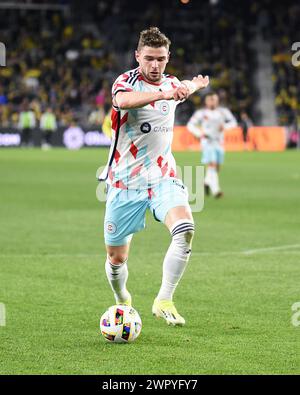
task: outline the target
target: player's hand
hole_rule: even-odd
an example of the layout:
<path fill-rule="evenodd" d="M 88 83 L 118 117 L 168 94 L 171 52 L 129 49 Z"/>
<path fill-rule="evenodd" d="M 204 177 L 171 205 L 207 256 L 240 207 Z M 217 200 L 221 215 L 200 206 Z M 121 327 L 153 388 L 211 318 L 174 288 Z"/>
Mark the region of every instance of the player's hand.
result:
<path fill-rule="evenodd" d="M 176 101 L 182 100 L 187 98 L 189 93 L 187 87 L 182 85 L 178 87 L 177 88 L 162 92 L 163 98 L 163 99 L 168 100 L 172 100 L 172 99 Z"/>
<path fill-rule="evenodd" d="M 161 99 L 167 100 L 171 100 L 174 99 L 174 95 L 175 89 L 173 89 L 166 91 L 162 91 L 161 94 Z"/>
<path fill-rule="evenodd" d="M 181 86 L 175 89 L 174 92 L 173 97 L 175 101 L 180 101 L 186 99 L 189 95 L 189 91 L 187 87 L 183 85 L 181 85 Z"/>
<path fill-rule="evenodd" d="M 206 75 L 204 78 L 201 74 L 192 79 L 192 84 L 193 82 L 196 86 L 198 91 L 199 90 L 207 87 L 209 83 L 209 77 Z"/>

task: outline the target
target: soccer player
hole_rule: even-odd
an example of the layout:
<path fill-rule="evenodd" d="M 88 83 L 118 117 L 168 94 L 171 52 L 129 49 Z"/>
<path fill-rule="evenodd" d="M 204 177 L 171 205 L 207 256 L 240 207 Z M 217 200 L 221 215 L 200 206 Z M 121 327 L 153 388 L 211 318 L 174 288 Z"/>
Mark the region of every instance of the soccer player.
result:
<path fill-rule="evenodd" d="M 197 110 L 190 119 L 187 125 L 188 130 L 198 138 L 201 139 L 202 149 L 202 162 L 206 167 L 206 173 L 204 182 L 205 190 L 207 195 L 211 192 L 214 197 L 219 198 L 223 196 L 223 193 L 220 188 L 219 177 L 220 167 L 224 160 L 224 150 L 223 146 L 224 134 L 224 130 L 237 126 L 237 121 L 229 109 L 219 106 L 219 98 L 217 93 L 211 92 L 206 95 L 204 100 L 205 108 Z"/>
<path fill-rule="evenodd" d="M 209 82 L 208 77 L 198 76 L 191 81 L 186 80 L 181 82 L 175 77 L 164 73 L 170 54 L 169 49 L 170 41 L 156 26 L 141 32 L 135 56 L 139 66 L 120 75 L 112 86 L 112 123 L 113 137 L 107 165 L 99 179 L 107 182 L 107 196 L 104 226 L 104 233 L 107 253 L 106 274 L 117 304 L 131 305 L 131 296 L 126 287 L 128 272 L 127 262 L 131 238 L 137 232 L 145 227 L 145 212 L 149 207 L 155 219 L 166 225 L 170 232 L 172 240 L 163 262 L 163 273 L 161 287 L 153 303 L 152 312 L 155 316 L 164 318 L 169 325 L 184 325 L 185 320 L 177 311 L 173 302 L 173 294 L 183 274 L 191 253 L 191 245 L 194 232 L 194 224 L 188 200 L 187 188 L 176 176 L 176 164 L 171 152 L 171 146 L 173 135 L 174 116 L 177 104 L 199 89 L 205 88 Z"/>
<path fill-rule="evenodd" d="M 40 124 L 40 128 L 43 134 L 42 139 L 42 148 L 44 149 L 48 149 L 51 147 L 51 143 L 52 135 L 56 132 L 57 128 L 57 125 L 56 116 L 51 107 L 48 107 L 45 112 L 41 115 Z"/>
<path fill-rule="evenodd" d="M 32 135 L 33 131 L 36 126 L 36 117 L 35 113 L 30 107 L 26 101 L 25 101 L 23 105 L 22 106 L 22 110 L 19 115 L 18 127 L 21 131 L 21 144 L 22 146 L 26 146 L 28 147 L 33 146 Z"/>

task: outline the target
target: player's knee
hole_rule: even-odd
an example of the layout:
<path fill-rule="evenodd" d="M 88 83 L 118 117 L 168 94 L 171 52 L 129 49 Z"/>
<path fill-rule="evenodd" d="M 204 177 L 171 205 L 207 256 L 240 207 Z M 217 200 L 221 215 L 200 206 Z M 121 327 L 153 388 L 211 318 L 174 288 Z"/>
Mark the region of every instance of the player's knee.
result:
<path fill-rule="evenodd" d="M 128 255 L 125 253 L 124 253 L 117 251 L 108 251 L 107 254 L 109 260 L 112 265 L 119 265 L 123 264 L 128 258 Z"/>
<path fill-rule="evenodd" d="M 185 233 L 184 231 L 184 236 L 186 243 L 190 244 L 191 245 L 193 237 L 194 237 L 194 228 L 189 230 L 188 229 Z"/>
<path fill-rule="evenodd" d="M 218 165 L 216 162 L 212 162 L 208 164 L 207 167 L 209 167 L 213 169 L 216 169 Z"/>
<path fill-rule="evenodd" d="M 193 238 L 194 236 L 194 223 L 189 220 L 187 220 L 177 226 L 171 231 L 173 241 L 180 249 L 184 249 L 189 251 L 190 253 Z"/>

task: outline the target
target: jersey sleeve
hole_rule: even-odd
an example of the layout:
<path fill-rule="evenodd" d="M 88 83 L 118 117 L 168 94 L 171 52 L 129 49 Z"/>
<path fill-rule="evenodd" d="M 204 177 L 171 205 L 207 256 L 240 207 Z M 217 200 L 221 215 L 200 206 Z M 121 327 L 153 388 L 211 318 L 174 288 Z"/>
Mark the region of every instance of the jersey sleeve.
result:
<path fill-rule="evenodd" d="M 131 77 L 126 74 L 122 74 L 116 79 L 112 86 L 112 98 L 114 98 L 118 92 L 131 92 L 135 90 L 133 85 L 132 83 L 133 81 Z"/>
<path fill-rule="evenodd" d="M 223 108 L 222 110 L 224 118 L 224 125 L 225 129 L 229 129 L 237 126 L 237 122 L 234 116 L 230 110 L 226 108 Z"/>
<path fill-rule="evenodd" d="M 188 122 L 187 127 L 188 130 L 195 136 L 199 138 L 201 135 L 201 126 L 203 118 L 203 111 L 201 110 L 197 110 L 192 116 Z"/>

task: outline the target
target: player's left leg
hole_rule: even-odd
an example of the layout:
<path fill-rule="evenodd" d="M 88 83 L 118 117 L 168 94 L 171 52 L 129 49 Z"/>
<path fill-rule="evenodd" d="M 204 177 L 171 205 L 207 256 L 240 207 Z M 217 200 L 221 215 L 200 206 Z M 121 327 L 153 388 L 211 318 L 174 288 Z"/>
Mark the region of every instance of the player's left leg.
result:
<path fill-rule="evenodd" d="M 221 165 L 224 161 L 224 150 L 222 146 L 216 143 L 210 153 L 210 160 L 211 160 L 207 165 L 206 172 L 206 176 L 209 181 L 207 181 L 211 190 L 212 194 L 215 198 L 219 198 L 223 197 L 223 193 L 220 186 L 219 176 L 221 167 Z"/>
<path fill-rule="evenodd" d="M 163 265 L 163 278 L 161 287 L 157 297 L 159 299 L 165 299 L 172 300 L 176 288 L 183 274 L 191 254 L 191 248 L 194 231 L 194 221 L 189 206 L 178 206 L 169 210 L 165 220 L 165 224 L 170 232 L 172 238 L 171 243 L 165 257 Z"/>
<path fill-rule="evenodd" d="M 216 180 L 218 187 L 218 191 L 215 195 L 216 198 L 220 198 L 224 196 L 224 195 L 221 189 L 219 181 L 219 177 L 221 169 L 221 165 L 223 164 L 224 160 L 224 149 L 222 146 L 218 146 L 216 149 Z"/>
<path fill-rule="evenodd" d="M 173 295 L 185 270 L 191 254 L 191 248 L 194 231 L 194 223 L 190 207 L 188 201 L 188 195 L 185 189 L 187 187 L 182 188 L 183 184 L 180 185 L 180 180 L 175 180 L 171 188 L 171 193 L 162 193 L 160 198 L 156 197 L 153 204 L 154 208 L 155 216 L 168 227 L 172 238 L 170 245 L 164 259 L 163 266 L 163 273 L 161 287 L 152 307 L 152 311 L 155 316 L 164 318 L 169 325 L 185 325 L 185 320 L 177 311 L 173 302 Z M 160 201 L 160 205 L 156 206 L 157 201 Z"/>
<path fill-rule="evenodd" d="M 214 197 L 219 197 L 222 193 L 220 189 L 219 183 L 218 168 L 218 148 L 216 144 L 211 142 L 206 139 L 204 139 L 202 143 L 203 147 L 202 162 L 206 167 L 205 172 L 204 186 L 206 195 L 208 195 L 210 191 Z"/>
<path fill-rule="evenodd" d="M 211 191 L 213 196 L 216 197 L 220 192 L 219 180 L 217 168 L 217 164 L 216 159 L 215 160 L 209 163 L 208 164 L 206 168 L 206 182 L 209 187 Z"/>
<path fill-rule="evenodd" d="M 212 160 L 213 151 L 211 145 L 206 138 L 202 138 L 202 158 L 201 163 L 206 166 L 205 167 L 205 172 L 204 185 L 205 195 L 207 196 L 209 195 L 211 190 L 210 186 L 211 182 L 211 173 L 209 167 Z"/>

